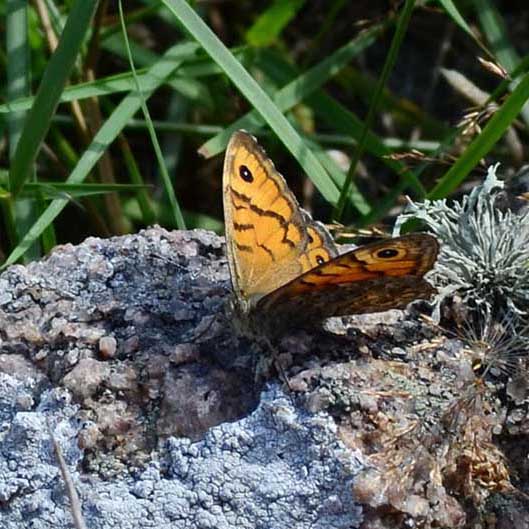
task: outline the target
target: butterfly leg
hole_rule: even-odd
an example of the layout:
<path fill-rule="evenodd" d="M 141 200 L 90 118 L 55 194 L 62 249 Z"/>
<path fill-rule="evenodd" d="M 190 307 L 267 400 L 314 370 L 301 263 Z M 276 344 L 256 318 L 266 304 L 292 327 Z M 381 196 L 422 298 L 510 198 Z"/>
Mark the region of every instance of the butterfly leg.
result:
<path fill-rule="evenodd" d="M 181 343 L 199 343 L 199 340 L 203 338 L 211 329 L 215 323 L 219 323 L 223 320 L 219 314 L 213 314 L 215 315 L 210 315 L 203 318 L 197 327 L 190 332 L 185 334 Z"/>
<path fill-rule="evenodd" d="M 272 343 L 268 337 L 264 336 L 263 335 L 262 339 L 266 347 L 269 351 L 275 368 L 279 375 L 279 377 L 282 381 L 288 388 L 291 393 L 293 392 L 293 388 L 291 387 L 290 382 L 286 373 L 280 361 L 277 353 L 277 349 Z"/>
<path fill-rule="evenodd" d="M 290 393 L 293 393 L 293 389 L 291 385 L 288 377 L 279 359 L 275 357 L 274 362 L 274 364 L 282 380 L 287 386 L 289 390 Z"/>

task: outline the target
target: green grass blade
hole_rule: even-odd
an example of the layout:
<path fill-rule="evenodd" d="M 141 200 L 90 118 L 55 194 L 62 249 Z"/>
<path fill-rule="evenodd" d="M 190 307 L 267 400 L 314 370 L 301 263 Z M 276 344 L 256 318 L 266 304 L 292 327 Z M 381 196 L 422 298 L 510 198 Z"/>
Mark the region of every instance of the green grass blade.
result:
<path fill-rule="evenodd" d="M 120 144 L 125 166 L 127 170 L 130 179 L 134 184 L 143 186 L 143 177 L 128 143 L 121 135 L 120 137 Z M 156 216 L 150 196 L 144 188 L 139 188 L 136 194 L 136 198 L 142 218 L 142 221 L 144 225 L 148 226 L 156 222 Z"/>
<path fill-rule="evenodd" d="M 517 86 L 486 125 L 481 133 L 475 138 L 462 155 L 431 191 L 428 195 L 428 199 L 437 199 L 444 198 L 452 192 L 463 182 L 470 172 L 492 148 L 512 124 L 529 98 L 529 74 L 526 74 Z"/>
<path fill-rule="evenodd" d="M 319 116 L 337 131 L 352 138 L 359 139 L 364 126 L 360 119 L 335 100 L 326 94 L 322 93 L 316 93 L 307 100 L 311 106 Z M 399 161 L 388 158 L 392 151 L 375 133 L 369 131 L 365 138 L 365 147 L 368 152 L 377 157 L 406 183 L 405 187 L 411 188 L 418 197 L 424 196 L 426 192 L 420 181 L 413 172 L 409 170 L 405 164 Z"/>
<path fill-rule="evenodd" d="M 357 55 L 372 44 L 381 31 L 381 27 L 377 26 L 361 34 L 339 49 L 318 64 L 287 84 L 275 93 L 272 100 L 282 112 L 289 110 L 302 101 L 336 74 Z M 256 111 L 252 110 L 237 120 L 219 134 L 207 141 L 198 151 L 207 158 L 214 156 L 224 150 L 232 133 L 242 128 L 254 132 L 263 126 L 264 120 Z"/>
<path fill-rule="evenodd" d="M 372 125 L 382 97 L 383 91 L 397 58 L 398 53 L 407 30 L 416 0 L 406 0 L 398 20 L 395 33 L 379 80 L 376 87 L 368 112 L 360 138 L 352 159 L 343 188 L 341 190 L 339 200 L 333 213 L 333 218 L 339 221 L 342 219 L 350 186 L 354 176 L 358 164 L 363 154 L 366 147 L 366 141 L 368 133 L 372 129 Z"/>
<path fill-rule="evenodd" d="M 148 99 L 152 93 L 152 89 L 141 97 L 134 93 L 129 94 L 118 106 L 100 129 L 72 172 L 66 182 L 71 183 L 82 183 L 110 143 L 112 142 L 125 126 L 131 117 L 139 110 L 142 99 Z M 11 253 L 3 265 L 5 267 L 17 261 L 32 243 L 42 232 L 60 213 L 67 204 L 68 200 L 56 199 L 48 207 L 18 245 Z M 187 57 L 196 53 L 199 48 L 195 43 L 186 43 L 172 47 L 149 71 L 151 75 L 159 81 L 159 85 L 163 84 L 165 80 Z"/>
<path fill-rule="evenodd" d="M 58 103 L 61 94 L 89 26 L 92 17 L 98 2 L 94 0 L 77 0 L 72 8 L 55 53 L 53 54 L 45 71 L 32 107 L 28 116 L 10 168 L 10 189 L 15 197 L 21 190 L 31 174 L 32 168 L 40 147 L 48 130 L 52 116 Z"/>
<path fill-rule="evenodd" d="M 167 84 L 188 99 L 200 101 L 207 104 L 210 96 L 205 93 L 207 86 L 193 78 L 205 77 L 219 74 L 223 71 L 207 57 L 193 58 L 188 60 L 179 70 L 177 74 L 168 78 Z M 115 94 L 134 90 L 136 85 L 132 73 L 125 72 L 119 74 L 97 79 L 93 81 L 82 83 L 65 87 L 61 95 L 59 103 L 69 102 L 88 98 Z M 30 109 L 34 101 L 34 96 L 20 97 L 8 103 L 0 105 L 0 114 L 7 114 Z M 157 82 L 146 74 L 146 69 L 136 70 L 137 75 L 144 90 L 150 89 L 152 84 Z M 248 53 L 246 49 L 238 48 L 235 53 L 243 62 L 248 62 Z M 152 54 L 148 57 L 154 57 L 150 65 L 158 60 L 159 56 Z"/>
<path fill-rule="evenodd" d="M 353 140 L 356 145 L 361 135 L 364 125 L 360 119 L 322 90 L 318 90 L 305 100 L 319 118 L 326 122 L 330 129 L 337 131 Z M 388 167 L 392 170 L 407 184 L 403 187 L 408 187 L 413 190 L 417 196 L 424 196 L 425 190 L 415 175 L 402 163 L 388 157 L 392 152 L 377 135 L 370 131 L 366 137 L 366 150 L 371 154 L 379 158 Z M 260 58 L 258 63 L 265 73 L 273 78 L 279 83 L 283 83 L 295 74 L 292 66 L 281 60 L 277 60 L 264 52 Z"/>
<path fill-rule="evenodd" d="M 27 95 L 30 91 L 29 52 L 27 36 L 27 7 L 24 2 L 9 0 L 7 4 L 7 11 L 5 40 L 7 60 L 6 74 L 6 93 L 8 101 L 12 101 Z M 26 114 L 20 111 L 11 113 L 6 117 L 9 133 L 9 153 L 11 160 L 14 156 L 16 148 L 21 135 Z"/>
<path fill-rule="evenodd" d="M 504 20 L 501 16 L 495 5 L 488 0 L 473 0 L 482 29 L 486 36 L 498 61 L 510 75 L 514 72 L 520 63 L 520 56 L 511 42 L 509 38 L 507 29 Z M 521 115 L 526 125 L 529 125 L 529 104 L 522 109 Z M 513 88 L 518 83 L 515 79 L 512 84 Z"/>
<path fill-rule="evenodd" d="M 297 160 L 328 202 L 335 204 L 338 198 L 338 190 L 321 164 L 314 155 L 305 145 L 293 127 L 255 80 L 233 56 L 220 40 L 184 0 L 164 0 L 164 4 L 171 10 L 186 29 L 201 45 L 214 61 L 218 63 L 225 73 L 257 111 L 261 114 L 267 123 Z"/>
<path fill-rule="evenodd" d="M 7 9 L 5 22 L 6 26 L 5 42 L 7 59 L 6 72 L 6 90 L 7 100 L 10 101 L 30 93 L 30 74 L 28 28 L 28 3 L 10 0 L 6 4 Z M 14 201 L 11 196 L 5 199 L 2 211 L 4 217 L 7 237 L 11 246 L 15 246 L 19 239 L 19 235 L 29 228 L 36 215 L 35 206 L 27 201 Z M 9 142 L 9 156 L 11 164 L 15 156 L 16 149 L 22 134 L 24 122 L 26 118 L 26 112 L 14 112 L 7 117 L 7 126 Z M 39 254 L 39 247 L 36 243 L 30 250 L 28 258 L 36 258 Z M 34 179 L 35 175 L 33 167 L 29 178 Z"/>
<path fill-rule="evenodd" d="M 468 25 L 463 17 L 455 5 L 452 0 L 439 0 L 439 3 L 443 6 L 445 10 L 455 23 L 464 31 L 475 41 L 477 40 L 469 25 Z"/>
<path fill-rule="evenodd" d="M 187 98 L 192 100 L 202 97 L 203 85 L 197 86 L 198 82 L 195 78 L 214 76 L 223 73 L 220 67 L 207 56 L 198 57 L 190 56 L 174 75 L 168 78 L 167 84 Z M 135 89 L 135 83 L 132 73 L 126 72 L 94 80 L 65 87 L 58 102 L 62 103 L 123 92 Z M 0 114 L 15 112 L 30 109 L 34 101 L 34 96 L 20 97 L 6 104 L 0 104 Z M 248 47 L 238 47 L 233 50 L 233 54 L 244 64 L 250 62 L 250 51 Z M 150 89 L 151 78 L 145 74 L 146 68 L 135 70 L 143 88 Z M 159 60 L 159 56 L 149 51 L 148 60 L 138 61 L 136 55 L 133 55 L 138 63 L 148 66 Z M 131 49 L 133 53 L 136 48 L 131 44 Z"/>
<path fill-rule="evenodd" d="M 114 94 L 133 90 L 135 87 L 134 79 L 131 73 L 124 73 L 103 78 L 93 81 L 69 86 L 65 88 L 60 97 L 59 103 L 69 102 L 88 98 Z M 31 108 L 35 98 L 33 97 L 20 98 L 7 104 L 0 105 L 0 113 L 8 113 Z M 147 75 L 141 75 L 142 86 L 146 89 L 150 88 L 147 84 L 147 80 L 150 79 Z M 151 80 L 151 83 L 155 84 L 155 80 Z"/>
<path fill-rule="evenodd" d="M 125 184 L 109 184 L 87 183 L 74 184 L 63 182 L 28 182 L 19 196 L 35 199 L 43 198 L 48 200 L 58 198 L 80 198 L 90 196 L 99 195 L 112 192 L 133 192 L 149 187 L 145 185 Z"/>
<path fill-rule="evenodd" d="M 126 55 L 127 55 L 124 43 L 121 34 L 112 34 L 111 36 L 102 40 L 101 45 L 103 49 L 112 53 L 126 60 Z M 152 65 L 158 58 L 157 54 L 153 51 L 145 48 L 132 41 L 131 46 L 132 52 L 138 64 L 145 65 Z"/>
<path fill-rule="evenodd" d="M 180 206 L 176 197 L 173 186 L 165 165 L 162 152 L 151 120 L 149 111 L 145 101 L 142 95 L 142 90 L 138 79 L 136 75 L 135 67 L 129 43 L 123 12 L 121 0 L 118 3 L 123 34 L 128 54 L 129 64 L 135 80 L 138 94 L 139 95 L 141 108 L 147 124 L 149 133 L 155 152 L 165 192 L 174 221 L 179 229 L 185 229 L 185 223 Z"/>
<path fill-rule="evenodd" d="M 343 185 L 346 175 L 338 165 L 321 146 L 312 139 L 305 136 L 305 140 L 310 147 L 312 151 L 326 169 L 333 180 L 339 188 Z M 351 205 L 363 216 L 368 215 L 371 210 L 371 206 L 353 182 L 349 195 Z"/>
<path fill-rule="evenodd" d="M 257 19 L 249 29 L 246 34 L 246 39 L 248 43 L 254 46 L 267 46 L 272 44 L 277 38 L 286 26 L 296 15 L 305 2 L 305 0 L 275 0 Z"/>
<path fill-rule="evenodd" d="M 518 54 L 512 45 L 509 38 L 505 22 L 497 10 L 493 3 L 488 0 L 473 0 L 476 13 L 482 29 L 488 40 L 491 46 L 496 58 L 505 69 L 510 73 L 515 69 L 520 60 Z"/>
<path fill-rule="evenodd" d="M 161 2 L 158 0 L 151 0 L 145 8 L 134 8 L 132 12 L 127 14 L 125 18 L 126 24 L 128 26 L 135 24 L 139 24 L 153 15 L 156 16 L 161 7 Z M 102 33 L 101 37 L 102 39 L 107 38 L 111 35 L 117 33 L 122 33 L 122 27 L 119 21 L 109 25 L 107 25 Z"/>
<path fill-rule="evenodd" d="M 76 85 L 66 87 L 61 96 L 59 103 L 68 102 L 90 98 L 111 95 L 136 89 L 136 83 L 132 74 L 126 73 Z M 199 100 L 201 104 L 209 105 L 211 108 L 211 99 L 204 84 L 193 79 L 176 76 L 167 80 L 167 84 L 185 97 L 192 100 Z M 8 114 L 24 110 L 30 109 L 35 99 L 33 96 L 29 97 L 19 98 L 7 104 L 0 105 L 0 114 Z M 156 81 L 144 73 L 138 74 L 138 78 L 143 89 L 148 90 L 157 86 Z"/>

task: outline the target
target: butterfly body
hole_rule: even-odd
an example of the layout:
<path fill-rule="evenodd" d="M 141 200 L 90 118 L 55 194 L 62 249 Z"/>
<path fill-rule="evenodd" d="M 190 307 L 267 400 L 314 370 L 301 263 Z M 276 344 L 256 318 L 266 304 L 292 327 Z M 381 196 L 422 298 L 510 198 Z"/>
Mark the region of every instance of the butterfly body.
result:
<path fill-rule="evenodd" d="M 269 334 L 279 333 L 291 326 L 309 325 L 332 316 L 382 311 L 392 308 L 403 308 L 415 298 L 429 298 L 435 289 L 422 277 L 435 263 L 438 250 L 436 238 L 426 234 L 412 234 L 366 245 L 341 255 L 327 229 L 301 208 L 284 180 L 253 136 L 243 131 L 234 132 L 227 148 L 224 166 L 223 187 L 227 254 L 234 295 L 235 310 L 250 327 Z"/>

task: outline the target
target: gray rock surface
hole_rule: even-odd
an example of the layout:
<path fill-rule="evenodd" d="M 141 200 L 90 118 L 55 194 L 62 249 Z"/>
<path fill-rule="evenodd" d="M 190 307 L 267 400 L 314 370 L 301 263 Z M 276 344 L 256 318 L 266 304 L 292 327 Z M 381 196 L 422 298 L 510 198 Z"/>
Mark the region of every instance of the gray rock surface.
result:
<path fill-rule="evenodd" d="M 220 238 L 205 232 L 171 232 L 155 228 L 133 235 L 106 240 L 89 239 L 80 245 L 59 247 L 47 259 L 25 267 L 13 266 L 0 276 L 0 529 L 60 529 L 73 527 L 68 498 L 52 446 L 50 429 L 59 443 L 80 497 L 83 514 L 89 529 L 130 528 L 350 528 L 359 526 L 360 512 L 352 497 L 352 480 L 361 467 L 357 454 L 338 441 L 337 426 L 326 412 L 305 412 L 273 384 L 261 395 L 253 380 L 253 362 L 247 344 L 236 342 L 228 326 L 210 318 L 222 312 L 222 305 L 230 288 Z"/>
<path fill-rule="evenodd" d="M 266 351 L 236 334 L 223 307 L 231 292 L 221 238 L 205 231 L 171 232 L 155 227 L 138 234 L 59 247 L 46 259 L 26 266 L 13 266 L 0 275 L 0 529 L 73 527 L 65 486 L 56 461 L 49 430 L 59 442 L 79 494 L 88 529 L 131 528 L 345 528 L 392 529 L 419 526 L 427 529 L 485 527 L 492 515 L 500 527 L 526 527 L 519 520 L 529 520 L 527 498 L 515 490 L 529 491 L 529 404 L 526 367 L 510 376 L 490 373 L 484 378 L 472 368 L 482 353 L 469 336 L 457 339 L 410 311 L 392 311 L 328 320 L 325 333 L 316 326 L 308 331 L 293 331 L 273 343 L 275 355 L 285 370 L 292 390 L 287 397 L 281 392 L 273 365 L 267 372 Z M 255 381 L 256 365 L 262 366 L 267 383 Z"/>
<path fill-rule="evenodd" d="M 77 435 L 83 426 L 77 415 L 79 407 L 72 404 L 68 391 L 54 389 L 43 393 L 39 404 L 26 412 L 21 404 L 30 400 L 31 385 L 0 374 L 0 397 L 2 401 L 2 434 L 0 438 L 0 493 L 2 529 L 52 529 L 73 527 L 68 502 L 47 429 L 49 424 L 61 446 L 77 488 L 88 527 L 96 529 L 149 527 L 164 528 L 252 528 L 256 527 L 332 529 L 358 527 L 361 512 L 352 499 L 351 481 L 361 466 L 355 455 L 336 440 L 336 425 L 326 414 L 309 414 L 293 407 L 290 399 L 276 388 L 269 389 L 263 396 L 259 407 L 245 419 L 211 428 L 201 441 L 194 442 L 185 438 L 169 438 L 153 455 L 143 471 L 108 480 L 83 472 L 80 466 L 83 455 L 77 444 Z"/>

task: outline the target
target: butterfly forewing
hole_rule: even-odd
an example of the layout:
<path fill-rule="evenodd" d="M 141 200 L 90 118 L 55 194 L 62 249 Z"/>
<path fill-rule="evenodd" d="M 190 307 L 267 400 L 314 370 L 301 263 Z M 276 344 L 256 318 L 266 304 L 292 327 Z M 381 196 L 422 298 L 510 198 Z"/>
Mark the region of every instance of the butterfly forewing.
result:
<path fill-rule="evenodd" d="M 311 268 L 335 255 L 337 250 L 325 228 L 314 221 L 300 207 L 285 181 L 253 137 L 242 130 L 233 135 L 227 148 L 223 178 L 227 249 L 233 286 L 238 296 L 246 300 L 255 301 L 280 287 Z"/>
<path fill-rule="evenodd" d="M 303 212 L 306 216 L 306 229 L 308 237 L 308 242 L 305 251 L 301 257 L 302 261 L 302 273 L 306 272 L 337 256 L 338 252 L 337 248 L 328 230 L 320 222 L 314 222 L 308 213 Z"/>

